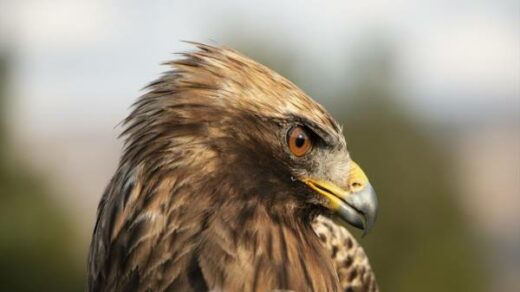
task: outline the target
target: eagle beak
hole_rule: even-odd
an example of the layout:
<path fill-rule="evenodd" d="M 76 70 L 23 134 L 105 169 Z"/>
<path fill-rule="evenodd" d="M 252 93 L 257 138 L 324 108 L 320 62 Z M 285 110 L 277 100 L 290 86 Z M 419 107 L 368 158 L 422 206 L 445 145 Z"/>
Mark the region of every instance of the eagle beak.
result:
<path fill-rule="evenodd" d="M 347 190 L 339 187 L 329 181 L 310 179 L 305 179 L 302 181 L 318 193 L 324 196 L 327 200 L 326 206 L 342 219 L 348 223 L 364 231 L 364 235 L 370 230 L 376 220 L 378 204 L 377 198 L 375 192 L 362 169 L 355 162 L 351 161 L 347 179 Z"/>

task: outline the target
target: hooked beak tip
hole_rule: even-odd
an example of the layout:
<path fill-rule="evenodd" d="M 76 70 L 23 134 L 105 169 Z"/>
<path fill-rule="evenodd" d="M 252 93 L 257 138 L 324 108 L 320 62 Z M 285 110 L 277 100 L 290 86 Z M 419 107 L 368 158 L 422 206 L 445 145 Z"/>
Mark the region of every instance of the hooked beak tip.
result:
<path fill-rule="evenodd" d="M 364 188 L 351 194 L 345 199 L 345 203 L 338 211 L 340 217 L 345 221 L 353 226 L 363 230 L 363 236 L 365 236 L 371 229 L 374 225 L 377 217 L 378 202 L 376 194 L 373 188 L 369 183 Z"/>

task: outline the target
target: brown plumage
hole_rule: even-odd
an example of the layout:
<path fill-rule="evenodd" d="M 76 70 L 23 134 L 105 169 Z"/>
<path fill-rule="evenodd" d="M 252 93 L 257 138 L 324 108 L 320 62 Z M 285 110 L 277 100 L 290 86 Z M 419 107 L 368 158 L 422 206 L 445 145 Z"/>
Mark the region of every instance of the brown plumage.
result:
<path fill-rule="evenodd" d="M 377 205 L 365 176 L 351 160 L 339 125 L 326 111 L 290 82 L 267 68 L 231 50 L 196 44 L 199 51 L 184 54 L 184 59 L 166 63 L 174 68 L 148 86 L 148 92 L 135 103 L 133 111 L 125 121 L 125 147 L 117 170 L 101 199 L 89 254 L 88 291 L 266 291 L 280 289 L 299 291 L 376 291 L 377 287 L 365 254 L 348 231 L 322 216 L 337 216 L 358 227 L 369 228 L 373 222 Z M 302 155 L 293 151 L 294 147 L 302 147 L 303 142 L 313 146 Z M 305 135 L 298 135 L 293 142 L 288 135 L 297 126 Z"/>

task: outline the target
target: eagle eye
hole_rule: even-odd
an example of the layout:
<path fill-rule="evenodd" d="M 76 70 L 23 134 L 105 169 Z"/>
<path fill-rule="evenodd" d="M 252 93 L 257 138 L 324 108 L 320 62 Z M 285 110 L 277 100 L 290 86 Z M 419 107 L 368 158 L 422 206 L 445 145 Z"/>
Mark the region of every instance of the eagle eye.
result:
<path fill-rule="evenodd" d="M 288 131 L 287 137 L 287 141 L 289 149 L 294 156 L 300 157 L 306 154 L 311 150 L 312 146 L 312 142 L 311 137 L 305 128 L 301 126 L 295 126 Z"/>

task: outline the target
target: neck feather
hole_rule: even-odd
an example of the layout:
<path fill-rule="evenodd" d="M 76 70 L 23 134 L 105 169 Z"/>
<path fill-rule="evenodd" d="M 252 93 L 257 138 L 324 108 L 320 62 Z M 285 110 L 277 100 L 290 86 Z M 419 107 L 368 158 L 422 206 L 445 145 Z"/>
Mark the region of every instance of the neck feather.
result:
<path fill-rule="evenodd" d="M 226 205 L 213 215 L 201 241 L 199 260 L 202 270 L 210 287 L 216 287 L 226 291 L 244 290 L 249 291 L 264 291 L 276 289 L 286 289 L 298 291 L 332 291 L 338 289 L 338 280 L 330 258 L 324 250 L 310 224 L 306 224 L 297 218 L 273 214 L 272 209 L 261 203 L 257 205 L 243 206 L 240 212 L 228 210 Z"/>

